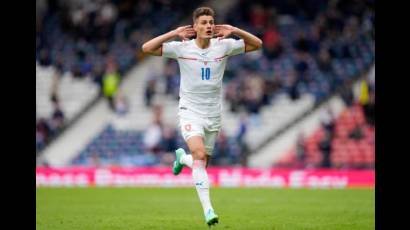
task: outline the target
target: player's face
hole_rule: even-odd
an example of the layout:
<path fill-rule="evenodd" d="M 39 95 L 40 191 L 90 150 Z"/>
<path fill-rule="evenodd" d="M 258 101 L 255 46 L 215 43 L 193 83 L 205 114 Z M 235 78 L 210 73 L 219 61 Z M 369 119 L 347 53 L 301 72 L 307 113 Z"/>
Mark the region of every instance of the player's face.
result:
<path fill-rule="evenodd" d="M 197 18 L 194 24 L 194 27 L 193 27 L 196 32 L 197 36 L 197 38 L 204 39 L 209 39 L 213 37 L 214 29 L 215 25 L 214 24 L 214 19 L 212 16 L 206 15 L 202 15 Z"/>

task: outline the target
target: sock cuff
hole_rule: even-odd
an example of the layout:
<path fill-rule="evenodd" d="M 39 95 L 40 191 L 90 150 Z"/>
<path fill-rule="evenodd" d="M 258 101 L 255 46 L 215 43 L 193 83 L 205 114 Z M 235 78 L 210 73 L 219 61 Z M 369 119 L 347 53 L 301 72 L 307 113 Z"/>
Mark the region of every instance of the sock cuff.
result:
<path fill-rule="evenodd" d="M 206 166 L 206 161 L 204 160 L 193 160 L 193 168 L 205 168 Z"/>

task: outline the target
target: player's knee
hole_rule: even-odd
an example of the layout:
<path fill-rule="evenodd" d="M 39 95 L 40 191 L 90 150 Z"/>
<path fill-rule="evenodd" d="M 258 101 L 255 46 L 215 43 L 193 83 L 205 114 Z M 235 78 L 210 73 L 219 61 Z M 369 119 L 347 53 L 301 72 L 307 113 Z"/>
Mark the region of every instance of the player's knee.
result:
<path fill-rule="evenodd" d="M 194 159 L 199 160 L 206 160 L 206 150 L 203 148 L 198 148 L 192 151 L 194 158 Z"/>

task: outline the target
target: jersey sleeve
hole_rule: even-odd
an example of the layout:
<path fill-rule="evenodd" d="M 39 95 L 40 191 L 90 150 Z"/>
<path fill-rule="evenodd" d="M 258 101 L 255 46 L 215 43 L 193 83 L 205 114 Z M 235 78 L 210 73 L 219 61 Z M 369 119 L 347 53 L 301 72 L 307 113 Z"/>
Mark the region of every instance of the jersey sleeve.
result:
<path fill-rule="evenodd" d="M 181 44 L 181 42 L 177 41 L 173 41 L 171 42 L 167 42 L 162 44 L 162 56 L 169 58 L 171 58 L 175 59 L 178 57 L 179 53 L 179 48 Z"/>
<path fill-rule="evenodd" d="M 237 39 L 228 38 L 230 39 L 225 39 L 226 41 L 225 40 L 227 47 L 227 53 L 225 53 L 229 56 L 232 56 L 240 54 L 245 52 L 245 43 L 243 39 L 235 40 Z"/>

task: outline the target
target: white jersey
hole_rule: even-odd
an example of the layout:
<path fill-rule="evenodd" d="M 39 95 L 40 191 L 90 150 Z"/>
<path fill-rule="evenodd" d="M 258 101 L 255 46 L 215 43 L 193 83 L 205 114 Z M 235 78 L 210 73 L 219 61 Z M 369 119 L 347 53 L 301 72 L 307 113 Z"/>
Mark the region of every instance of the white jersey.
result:
<path fill-rule="evenodd" d="M 245 44 L 243 39 L 238 40 L 232 39 L 221 39 L 215 38 L 210 40 L 210 46 L 205 49 L 201 49 L 196 45 L 195 40 L 183 41 L 175 41 L 164 43 L 162 47 L 162 55 L 165 57 L 176 59 L 179 64 L 181 79 L 179 97 L 180 95 L 179 108 L 189 110 L 205 117 L 217 117 L 221 115 L 222 107 L 222 81 L 228 57 L 245 52 Z"/>

